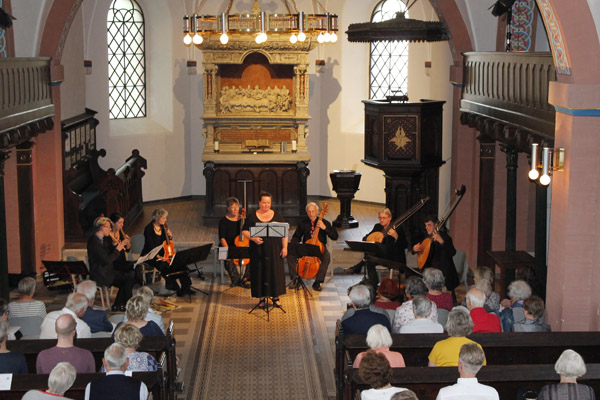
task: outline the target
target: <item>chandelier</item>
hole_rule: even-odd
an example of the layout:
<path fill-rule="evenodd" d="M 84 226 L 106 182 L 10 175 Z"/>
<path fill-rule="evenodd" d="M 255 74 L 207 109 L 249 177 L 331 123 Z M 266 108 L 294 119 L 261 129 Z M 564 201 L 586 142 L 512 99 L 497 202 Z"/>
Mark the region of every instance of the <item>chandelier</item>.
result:
<path fill-rule="evenodd" d="M 186 46 L 194 45 L 200 48 L 206 36 L 218 35 L 221 44 L 225 45 L 229 42 L 229 38 L 235 36 L 255 36 L 255 43 L 260 44 L 267 42 L 269 34 L 289 35 L 289 41 L 293 44 L 315 39 L 320 43 L 333 43 L 337 42 L 338 20 L 338 15 L 328 13 L 318 0 L 317 3 L 324 12 L 320 14 L 306 14 L 298 10 L 294 0 L 290 0 L 294 9 L 293 13 L 288 4 L 287 0 L 283 0 L 288 10 L 288 14 L 269 14 L 261 10 L 257 0 L 254 0 L 251 13 L 247 14 L 229 14 L 233 0 L 229 0 L 227 11 L 217 15 L 200 15 L 199 10 L 207 0 L 203 0 L 194 14 L 183 16 L 183 41 Z"/>

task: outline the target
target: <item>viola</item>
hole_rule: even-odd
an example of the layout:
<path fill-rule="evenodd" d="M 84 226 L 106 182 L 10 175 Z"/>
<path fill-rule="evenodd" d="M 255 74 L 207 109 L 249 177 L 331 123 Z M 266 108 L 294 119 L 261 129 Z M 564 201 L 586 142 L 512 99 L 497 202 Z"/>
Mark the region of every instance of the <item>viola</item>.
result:
<path fill-rule="evenodd" d="M 163 258 L 165 259 L 163 260 L 170 264 L 175 254 L 175 251 L 174 244 L 172 240 L 170 240 L 168 233 L 167 235 L 168 228 L 166 223 L 165 223 L 162 228 L 164 230 L 166 239 L 163 243 L 163 247 L 164 253 Z"/>
<path fill-rule="evenodd" d="M 298 259 L 298 275 L 303 279 L 311 279 L 315 277 L 319 270 L 321 265 L 321 260 L 317 257 L 305 256 Z M 318 237 L 320 229 L 318 225 L 322 220 L 327 211 L 328 206 L 325 202 L 317 220 L 312 237 L 304 243 L 307 244 L 317 245 L 319 247 L 321 254 L 324 254 L 325 247 Z"/>
<path fill-rule="evenodd" d="M 241 220 L 240 224 L 239 235 L 234 239 L 234 243 L 236 247 L 249 247 L 250 243 L 250 240 L 242 234 L 244 223 L 246 216 L 244 207 L 241 209 L 240 216 L 240 220 Z M 237 266 L 241 265 L 248 265 L 251 259 L 246 258 L 244 259 L 235 259 L 233 263 Z"/>

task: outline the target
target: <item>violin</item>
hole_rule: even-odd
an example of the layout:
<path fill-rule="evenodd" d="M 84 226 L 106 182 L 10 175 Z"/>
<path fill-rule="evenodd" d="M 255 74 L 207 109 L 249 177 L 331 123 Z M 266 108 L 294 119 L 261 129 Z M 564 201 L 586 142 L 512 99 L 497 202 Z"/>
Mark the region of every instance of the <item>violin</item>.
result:
<path fill-rule="evenodd" d="M 303 279 L 311 279 L 315 277 L 319 270 L 321 265 L 321 260 L 317 257 L 305 256 L 298 259 L 298 275 Z M 307 244 L 317 245 L 319 247 L 321 254 L 324 254 L 325 247 L 318 237 L 320 229 L 317 223 L 321 222 L 328 209 L 328 205 L 325 203 L 320 213 L 317 221 L 315 224 L 315 228 L 312 237 L 304 243 Z"/>
<path fill-rule="evenodd" d="M 167 235 L 168 228 L 166 223 L 165 223 L 162 228 L 164 230 L 166 239 L 163 243 L 163 247 L 164 253 L 163 258 L 167 263 L 171 263 L 172 259 L 175 255 L 175 251 L 174 244 L 172 240 L 170 240 L 168 233 Z"/>
<path fill-rule="evenodd" d="M 250 239 L 242 234 L 244 223 L 246 216 L 244 207 L 241 209 L 240 216 L 240 220 L 241 220 L 240 224 L 239 235 L 234 239 L 234 243 L 236 247 L 249 247 L 250 243 Z M 246 265 L 250 263 L 250 259 L 235 259 L 233 263 L 237 266 L 241 265 Z"/>

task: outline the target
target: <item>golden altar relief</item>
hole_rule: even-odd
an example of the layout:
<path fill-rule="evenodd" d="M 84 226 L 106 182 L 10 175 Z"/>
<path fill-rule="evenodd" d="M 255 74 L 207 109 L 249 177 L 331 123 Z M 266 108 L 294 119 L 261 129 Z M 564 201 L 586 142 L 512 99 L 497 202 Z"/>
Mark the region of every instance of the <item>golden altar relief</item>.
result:
<path fill-rule="evenodd" d="M 252 90 L 249 85 L 244 89 L 241 85 L 236 88 L 226 86 L 221 89 L 219 96 L 219 111 L 223 114 L 248 113 L 286 113 L 290 111 L 293 101 L 290 95 L 290 91 L 284 86 L 280 88 L 276 86 L 272 89 L 269 85 L 266 90 L 260 89 L 257 84 Z"/>

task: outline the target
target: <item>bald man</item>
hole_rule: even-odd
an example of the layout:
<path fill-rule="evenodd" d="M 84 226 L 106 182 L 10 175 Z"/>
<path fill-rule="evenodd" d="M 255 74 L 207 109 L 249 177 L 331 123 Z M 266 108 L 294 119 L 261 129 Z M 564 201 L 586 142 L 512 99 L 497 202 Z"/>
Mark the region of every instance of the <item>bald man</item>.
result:
<path fill-rule="evenodd" d="M 57 346 L 44 350 L 38 354 L 36 362 L 36 372 L 39 374 L 49 374 L 56 365 L 60 362 L 68 362 L 75 367 L 77 373 L 92 373 L 96 371 L 94 357 L 90 351 L 74 346 L 74 339 L 76 332 L 77 323 L 74 317 L 69 314 L 63 314 L 58 317 L 55 322 L 55 329 L 57 336 Z"/>

